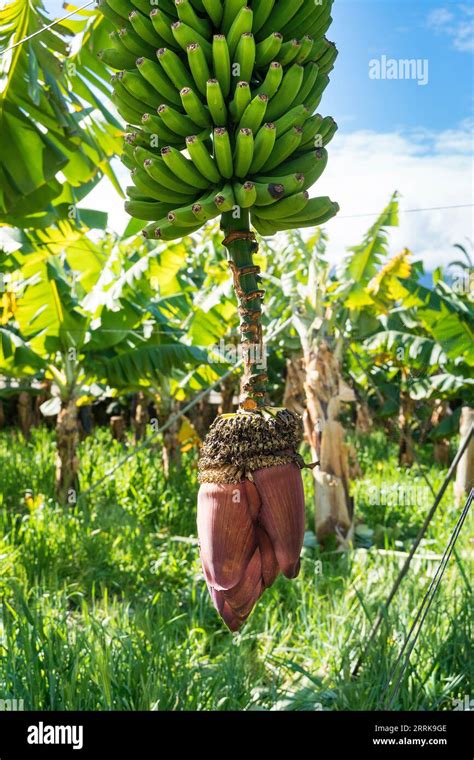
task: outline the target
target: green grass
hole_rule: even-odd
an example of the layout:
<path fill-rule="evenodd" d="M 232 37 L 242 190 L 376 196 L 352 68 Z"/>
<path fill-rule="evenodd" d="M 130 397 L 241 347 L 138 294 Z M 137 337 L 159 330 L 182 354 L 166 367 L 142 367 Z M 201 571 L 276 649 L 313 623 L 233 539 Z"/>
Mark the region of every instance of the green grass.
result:
<path fill-rule="evenodd" d="M 379 709 L 387 676 L 396 659 L 404 636 L 437 563 L 425 558 L 416 560 L 393 605 L 385 625 L 357 681 L 349 678 L 350 668 L 360 652 L 373 619 L 403 561 L 402 555 L 422 522 L 430 500 L 417 506 L 423 484 L 416 472 L 397 469 L 395 448 L 378 432 L 357 444 L 364 475 L 353 485 L 358 517 L 372 532 L 367 547 L 342 555 L 305 547 L 300 578 L 291 583 L 281 578 L 264 596 L 243 631 L 234 637 L 223 627 L 211 605 L 201 572 L 195 533 L 196 470 L 194 456 L 189 456 L 180 475 L 163 480 L 159 446 L 133 458 L 93 494 L 67 510 L 56 505 L 51 495 L 54 476 L 54 449 L 50 431 L 39 429 L 27 444 L 13 432 L 3 432 L 0 437 L 0 698 L 24 699 L 25 709 L 134 710 Z M 452 700 L 473 694 L 468 667 L 470 642 L 468 531 L 466 524 L 458 548 L 458 559 L 451 561 L 424 626 L 396 704 L 395 709 L 452 709 Z M 111 442 L 107 431 L 101 430 L 81 444 L 82 489 L 96 481 L 124 453 L 121 445 Z M 442 552 L 457 516 L 450 488 L 420 552 Z M 423 455 L 435 488 L 440 486 L 445 472 L 430 466 L 430 451 Z M 311 473 L 305 471 L 308 506 L 308 530 L 312 529 Z M 30 510 L 24 503 L 23 490 L 30 487 L 39 498 Z M 376 497 L 386 488 L 392 498 Z"/>

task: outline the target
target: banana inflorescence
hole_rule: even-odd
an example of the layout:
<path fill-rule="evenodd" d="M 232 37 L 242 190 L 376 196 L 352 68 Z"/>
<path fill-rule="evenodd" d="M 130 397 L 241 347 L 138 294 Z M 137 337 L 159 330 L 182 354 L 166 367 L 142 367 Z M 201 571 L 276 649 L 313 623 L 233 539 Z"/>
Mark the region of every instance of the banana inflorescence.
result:
<path fill-rule="evenodd" d="M 251 223 L 261 235 L 271 235 L 281 230 L 320 225 L 336 214 L 339 206 L 326 197 L 310 199 L 308 190 L 320 176 L 328 160 L 325 148 L 338 128 L 333 119 L 315 114 L 338 52 L 324 36 L 330 24 L 332 0 L 116 0 L 99 0 L 99 8 L 115 27 L 109 47 L 99 53 L 103 61 L 118 72 L 113 76 L 113 103 L 127 123 L 123 161 L 132 171 L 133 185 L 128 190 L 127 212 L 135 218 L 152 222 L 143 230 L 146 237 L 172 240 L 196 231 L 207 221 L 237 207 L 249 209 Z"/>

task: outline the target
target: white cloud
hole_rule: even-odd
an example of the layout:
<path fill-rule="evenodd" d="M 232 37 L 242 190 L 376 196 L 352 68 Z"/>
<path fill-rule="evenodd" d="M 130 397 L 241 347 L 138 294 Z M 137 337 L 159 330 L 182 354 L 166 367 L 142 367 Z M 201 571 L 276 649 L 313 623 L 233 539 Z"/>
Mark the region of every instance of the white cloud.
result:
<path fill-rule="evenodd" d="M 400 226 L 390 231 L 390 247 L 393 253 L 398 252 L 404 247 L 410 248 L 416 258 L 424 261 L 429 270 L 453 260 L 453 244 L 474 237 L 472 208 L 438 210 L 406 213 L 410 210 L 470 204 L 474 202 L 473 192 L 472 133 L 470 123 L 465 122 L 456 130 L 452 129 L 442 133 L 431 133 L 424 129 L 408 134 L 362 131 L 336 136 L 329 147 L 329 163 L 323 176 L 316 185 L 317 195 L 328 195 L 339 202 L 341 209 L 338 216 L 325 226 L 330 237 L 328 253 L 332 261 L 340 260 L 348 246 L 358 244 L 366 231 L 386 205 L 393 190 L 400 192 Z M 376 214 L 361 218 L 346 218 L 372 212 Z"/>
<path fill-rule="evenodd" d="M 462 52 L 474 52 L 474 9 L 469 6 L 461 4 L 457 4 L 449 10 L 443 7 L 433 10 L 428 16 L 427 20 L 428 26 L 438 33 L 447 35 L 452 39 L 454 48 Z"/>
<path fill-rule="evenodd" d="M 472 208 L 443 210 L 414 213 L 402 213 L 407 210 L 473 203 L 472 124 L 467 120 L 457 128 L 435 133 L 420 127 L 408 134 L 361 131 L 336 135 L 329 147 L 329 162 L 325 172 L 313 190 L 313 194 L 328 195 L 339 202 L 341 209 L 338 216 L 325 226 L 330 237 L 328 253 L 332 261 L 339 261 L 348 247 L 359 243 L 366 231 L 386 205 L 394 189 L 400 191 L 400 226 L 390 232 L 390 246 L 393 253 L 398 252 L 406 246 L 412 250 L 416 258 L 424 260 L 428 270 L 454 259 L 453 244 L 474 237 Z M 130 220 L 123 207 L 123 202 L 105 177 L 80 205 L 108 211 L 110 228 L 121 234 Z M 114 165 L 124 188 L 129 182 L 129 172 L 115 160 Z M 373 215 L 354 219 L 345 217 L 373 212 Z"/>

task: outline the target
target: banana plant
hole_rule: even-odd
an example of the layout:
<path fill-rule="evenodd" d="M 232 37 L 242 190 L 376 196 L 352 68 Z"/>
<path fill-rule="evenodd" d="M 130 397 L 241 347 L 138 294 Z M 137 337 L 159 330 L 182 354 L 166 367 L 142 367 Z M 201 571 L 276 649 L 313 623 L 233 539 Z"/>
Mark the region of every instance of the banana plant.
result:
<path fill-rule="evenodd" d="M 28 228 L 46 228 L 58 220 L 81 217 L 76 205 L 106 174 L 120 193 L 120 186 L 110 166 L 110 159 L 119 152 L 122 136 L 121 125 L 101 102 L 110 93 L 110 83 L 103 78 L 103 66 L 97 59 L 95 45 L 102 45 L 110 30 L 109 23 L 93 11 L 81 10 L 78 18 L 65 20 L 47 29 L 51 21 L 41 0 L 11 0 L 2 4 L 0 10 L 0 143 L 2 147 L 0 158 L 0 225 Z"/>
<path fill-rule="evenodd" d="M 244 359 L 243 396 L 239 413 L 219 417 L 209 431 L 199 464 L 201 487 L 198 500 L 198 527 L 204 573 L 215 607 L 231 631 L 243 625 L 259 597 L 274 581 L 280 571 L 289 578 L 297 576 L 304 531 L 304 496 L 297 448 L 303 432 L 300 416 L 268 406 L 261 319 L 263 295 L 254 258 L 257 248 L 255 232 L 268 237 L 280 231 L 320 225 L 335 215 L 339 206 L 326 197 L 310 198 L 308 191 L 327 166 L 326 148 L 338 128 L 333 119 L 316 113 L 337 55 L 335 45 L 324 36 L 330 25 L 332 0 L 157 0 L 100 0 L 99 7 L 116 27 L 110 46 L 101 53 L 102 61 L 115 69 L 113 102 L 128 125 L 122 160 L 133 174 L 125 210 L 136 219 L 150 223 L 142 229 L 146 239 L 174 240 L 197 231 L 208 221 L 219 217 L 239 305 Z"/>
<path fill-rule="evenodd" d="M 74 499 L 78 489 L 79 462 L 77 452 L 79 438 L 78 405 L 95 394 L 93 390 L 111 388 L 125 392 L 159 388 L 165 378 L 173 376 L 184 381 L 193 367 L 200 371 L 208 363 L 207 352 L 189 344 L 177 325 L 181 322 L 180 313 L 166 289 L 185 257 L 184 246 L 146 252 L 140 242 L 131 258 L 129 245 L 118 246 L 111 243 L 99 247 L 80 234 L 72 243 L 70 228 L 64 239 L 57 228 L 22 236 L 22 249 L 11 254 L 2 268 L 10 272 L 4 281 L 6 294 L 0 320 L 0 370 L 3 375 L 20 377 L 35 376 L 53 381 L 57 394 L 49 403 L 49 413 L 58 413 L 56 429 L 58 462 L 56 484 L 59 498 L 64 501 Z M 152 293 L 150 271 L 157 272 L 162 291 Z"/>
<path fill-rule="evenodd" d="M 396 386 L 393 369 L 384 364 L 385 374 L 378 368 L 377 349 L 398 361 L 398 373 L 403 366 L 407 373 L 415 371 L 415 358 L 422 345 L 432 350 L 431 365 L 438 361 L 441 348 L 427 333 L 414 306 L 410 307 L 409 292 L 417 289 L 420 266 L 413 263 L 409 250 L 390 257 L 388 249 L 388 229 L 398 223 L 398 198 L 395 192 L 386 207 L 370 228 L 360 244 L 350 248 L 338 268 L 332 268 L 325 257 L 327 235 L 319 231 L 307 240 L 297 231 L 290 233 L 281 245 L 265 247 L 263 252 L 266 258 L 265 282 L 269 298 L 268 309 L 270 317 L 288 317 L 293 323 L 284 336 L 286 351 L 295 357 L 288 362 L 285 404 L 304 415 L 306 438 L 311 447 L 313 459 L 320 463 L 314 470 L 316 531 L 321 541 L 334 534 L 340 546 L 346 546 L 351 534 L 353 511 L 350 487 L 348 450 L 344 440 L 344 430 L 338 416 L 341 402 L 357 402 L 360 415 L 364 412 L 363 395 L 371 383 L 397 402 L 389 411 L 393 416 L 404 404 L 403 387 Z M 403 313 L 407 319 L 407 326 L 392 337 L 390 354 L 387 347 L 390 336 L 387 325 L 401 322 Z M 425 352 L 418 360 L 420 364 L 428 359 Z M 413 329 L 410 335 L 407 331 L 409 318 Z M 378 387 L 380 377 L 384 382 L 383 389 Z M 455 350 L 462 348 L 458 339 Z"/>

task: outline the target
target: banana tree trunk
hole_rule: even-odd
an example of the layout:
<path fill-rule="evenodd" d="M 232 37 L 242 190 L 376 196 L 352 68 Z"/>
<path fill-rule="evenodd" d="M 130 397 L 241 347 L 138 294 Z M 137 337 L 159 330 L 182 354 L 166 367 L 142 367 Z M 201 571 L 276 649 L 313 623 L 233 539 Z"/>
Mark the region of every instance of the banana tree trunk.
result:
<path fill-rule="evenodd" d="M 163 467 L 165 478 L 169 478 L 171 472 L 179 470 L 181 466 L 181 444 L 179 440 L 179 434 L 181 421 L 177 419 L 163 434 L 163 444 L 162 455 Z M 170 416 L 176 414 L 178 410 L 178 404 L 172 404 L 166 415 L 164 417 L 163 421 Z"/>
<path fill-rule="evenodd" d="M 414 462 L 414 446 L 411 425 L 415 404 L 407 391 L 401 391 L 400 397 L 399 422 L 400 435 L 399 446 L 399 465 L 405 467 L 411 467 Z"/>
<path fill-rule="evenodd" d="M 472 436 L 469 444 L 457 467 L 456 479 L 454 487 L 457 505 L 459 506 L 474 487 L 474 436 Z M 474 409 L 466 406 L 462 408 L 460 420 L 460 447 L 463 445 L 474 423 Z"/>
<path fill-rule="evenodd" d="M 125 428 L 125 418 L 121 415 L 114 415 L 110 417 L 109 425 L 111 433 L 112 438 L 120 442 L 124 442 L 126 429 Z"/>
<path fill-rule="evenodd" d="M 445 467 L 449 466 L 450 451 L 449 438 L 436 438 L 434 445 L 434 461 L 439 464 Z M 447 401 L 441 400 L 435 400 L 433 410 L 429 422 L 431 428 L 435 430 L 448 415 L 452 414 Z"/>
<path fill-rule="evenodd" d="M 0 429 L 2 429 L 5 425 L 5 414 L 3 401 L 0 400 Z"/>
<path fill-rule="evenodd" d="M 148 403 L 146 396 L 143 392 L 138 392 L 134 401 L 134 408 L 132 422 L 134 430 L 135 442 L 136 443 L 146 438 L 146 429 L 149 422 Z"/>
<path fill-rule="evenodd" d="M 302 334 L 303 325 L 298 325 L 304 352 L 303 359 L 295 357 L 288 361 L 285 394 L 285 406 L 291 410 L 303 415 L 305 437 L 311 448 L 313 459 L 321 464 L 313 470 L 315 489 L 315 528 L 318 539 L 323 543 L 331 535 L 335 535 L 340 547 L 347 547 L 353 532 L 353 501 L 350 495 L 350 476 L 349 449 L 346 444 L 343 426 L 338 420 L 341 402 L 352 402 L 356 400 L 353 391 L 342 379 L 339 363 L 325 340 L 309 345 L 306 334 Z M 358 471 L 354 465 L 354 473 Z"/>
<path fill-rule="evenodd" d="M 352 498 L 350 494 L 349 453 L 345 440 L 345 431 L 338 419 L 342 402 L 354 402 L 355 398 L 353 391 L 342 379 L 338 361 L 325 341 L 321 341 L 304 355 L 305 379 L 304 385 L 306 400 L 305 426 L 314 458 L 321 464 L 313 470 L 315 485 L 315 528 L 318 539 L 324 543 L 328 536 L 334 535 L 341 548 L 346 548 L 352 536 L 354 511 Z"/>
<path fill-rule="evenodd" d="M 20 430 L 25 438 L 29 439 L 31 435 L 31 429 L 33 422 L 32 403 L 31 394 L 26 391 L 20 391 L 18 398 L 18 417 Z"/>
<path fill-rule="evenodd" d="M 75 503 L 78 491 L 78 483 L 79 461 L 77 452 L 80 436 L 80 430 L 77 407 L 74 401 L 70 400 L 63 405 L 58 415 L 56 426 L 57 460 L 56 465 L 56 493 L 60 502 L 71 504 Z"/>

